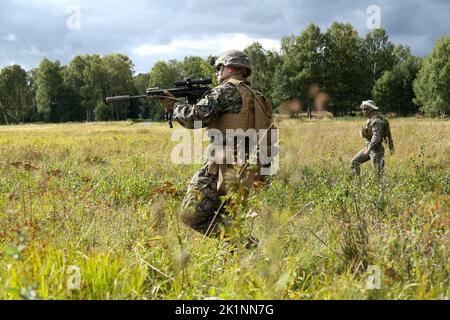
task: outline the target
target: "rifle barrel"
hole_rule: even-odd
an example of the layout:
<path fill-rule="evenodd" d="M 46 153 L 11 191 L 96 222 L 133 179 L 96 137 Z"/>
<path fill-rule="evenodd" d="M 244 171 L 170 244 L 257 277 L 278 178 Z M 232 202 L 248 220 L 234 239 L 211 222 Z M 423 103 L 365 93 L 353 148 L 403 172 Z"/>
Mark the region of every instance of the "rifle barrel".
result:
<path fill-rule="evenodd" d="M 114 102 L 127 101 L 137 99 L 142 99 L 148 97 L 145 95 L 137 96 L 133 96 L 125 95 L 127 96 L 122 96 L 108 97 L 106 98 L 106 102 L 110 103 Z"/>

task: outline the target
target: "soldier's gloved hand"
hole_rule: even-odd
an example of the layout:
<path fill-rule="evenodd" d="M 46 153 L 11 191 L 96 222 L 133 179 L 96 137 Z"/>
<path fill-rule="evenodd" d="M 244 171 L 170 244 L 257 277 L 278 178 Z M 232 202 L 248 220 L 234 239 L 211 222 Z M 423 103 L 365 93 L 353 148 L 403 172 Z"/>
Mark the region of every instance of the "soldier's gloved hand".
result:
<path fill-rule="evenodd" d="M 173 112 L 173 104 L 179 100 L 174 96 L 174 95 L 167 91 L 164 91 L 165 95 L 166 96 L 153 96 L 148 98 L 149 100 L 154 101 L 159 101 L 162 105 L 164 107 L 165 111 L 169 113 Z"/>

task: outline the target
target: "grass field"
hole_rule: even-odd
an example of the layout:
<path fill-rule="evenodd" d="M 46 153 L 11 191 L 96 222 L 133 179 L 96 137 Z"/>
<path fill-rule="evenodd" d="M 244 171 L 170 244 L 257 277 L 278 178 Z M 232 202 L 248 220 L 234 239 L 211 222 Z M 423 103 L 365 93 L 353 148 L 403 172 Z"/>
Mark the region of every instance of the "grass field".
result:
<path fill-rule="evenodd" d="M 239 217 L 250 211 L 259 214 L 242 221 L 240 232 L 244 235 L 252 234 L 260 239 L 260 248 L 230 254 L 228 244 L 204 238 L 178 223 L 177 213 L 187 185 L 199 165 L 172 165 L 170 155 L 175 142 L 171 142 L 171 133 L 165 124 L 127 123 L 7 126 L 0 128 L 0 299 L 373 299 L 450 299 L 450 181 L 450 121 L 423 119 L 397 119 L 390 121 L 398 153 L 386 157 L 387 174 L 382 184 L 375 178 L 370 164 L 364 165 L 362 179 L 349 179 L 349 166 L 352 156 L 365 145 L 358 132 L 365 119 L 337 120 L 286 120 L 279 120 L 281 143 L 281 169 L 271 184 L 247 196 L 242 192 L 232 210 Z"/>

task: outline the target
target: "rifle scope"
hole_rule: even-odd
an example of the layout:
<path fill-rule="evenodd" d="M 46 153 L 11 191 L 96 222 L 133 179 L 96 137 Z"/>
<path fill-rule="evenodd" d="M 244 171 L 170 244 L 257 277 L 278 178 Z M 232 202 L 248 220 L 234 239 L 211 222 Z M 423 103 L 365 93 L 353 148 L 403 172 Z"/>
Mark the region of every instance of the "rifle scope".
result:
<path fill-rule="evenodd" d="M 212 84 L 212 79 L 210 78 L 201 78 L 199 79 L 187 79 L 180 81 L 175 81 L 175 83 L 174 83 L 176 87 L 188 87 L 202 85 L 208 85 Z"/>

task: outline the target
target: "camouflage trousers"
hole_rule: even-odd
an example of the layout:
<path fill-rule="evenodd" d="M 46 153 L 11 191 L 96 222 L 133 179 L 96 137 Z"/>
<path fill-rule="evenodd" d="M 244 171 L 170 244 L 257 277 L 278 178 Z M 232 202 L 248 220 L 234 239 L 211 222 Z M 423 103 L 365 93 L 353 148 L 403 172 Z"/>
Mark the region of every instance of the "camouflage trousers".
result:
<path fill-rule="evenodd" d="M 380 177 L 384 175 L 385 157 L 385 149 L 381 146 L 371 151 L 369 155 L 365 155 L 366 148 L 357 153 L 351 162 L 351 171 L 353 175 L 360 175 L 360 165 L 371 160 L 373 166 L 375 170 Z"/>
<path fill-rule="evenodd" d="M 189 186 L 187 194 L 182 203 L 182 212 L 180 217 L 184 224 L 205 235 L 215 237 L 219 237 L 223 228 L 225 228 L 231 225 L 231 219 L 226 216 L 222 207 L 221 212 L 217 213 L 221 206 L 222 202 L 219 197 L 225 194 L 219 194 L 218 187 L 219 174 L 211 173 L 209 169 L 210 165 L 206 163 L 196 174 L 193 178 Z"/>

